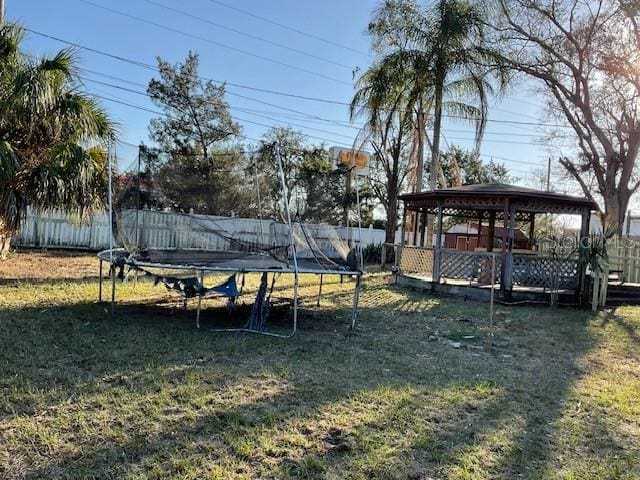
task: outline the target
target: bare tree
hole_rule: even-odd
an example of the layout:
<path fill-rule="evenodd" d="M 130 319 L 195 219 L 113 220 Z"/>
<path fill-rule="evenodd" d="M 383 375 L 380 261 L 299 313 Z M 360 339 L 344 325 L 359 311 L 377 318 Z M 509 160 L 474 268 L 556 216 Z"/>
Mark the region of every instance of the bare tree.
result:
<path fill-rule="evenodd" d="M 620 231 L 630 199 L 640 186 L 637 175 L 636 162 L 640 145 L 640 37 L 638 2 L 627 0 L 498 0 L 499 13 L 492 26 L 503 48 L 498 60 L 538 81 L 541 90 L 547 97 L 550 112 L 572 129 L 572 138 L 576 143 L 575 155 L 562 157 L 561 163 L 589 199 L 600 202 L 604 227 Z M 597 188 L 590 187 L 592 177 Z"/>

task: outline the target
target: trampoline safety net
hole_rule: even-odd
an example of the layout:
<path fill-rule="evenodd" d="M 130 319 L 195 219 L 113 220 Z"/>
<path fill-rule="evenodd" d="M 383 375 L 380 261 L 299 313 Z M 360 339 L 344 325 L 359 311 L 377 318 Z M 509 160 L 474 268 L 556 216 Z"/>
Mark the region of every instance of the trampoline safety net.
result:
<path fill-rule="evenodd" d="M 120 254 L 133 264 L 159 266 L 163 268 L 188 267 L 227 271 L 292 271 L 294 250 L 300 272 L 361 272 L 356 206 L 345 195 L 345 176 L 352 173 L 324 169 L 321 176 L 306 182 L 298 180 L 306 174 L 296 162 L 287 163 L 280 174 L 275 152 L 256 152 L 240 156 L 237 152 L 217 152 L 204 158 L 172 152 L 165 152 L 142 146 L 128 165 L 120 168 L 113 181 L 112 226 L 116 244 L 121 247 Z M 314 187 L 331 192 L 336 204 L 320 210 L 327 218 L 318 218 Z M 287 220 L 285 201 L 290 208 L 291 230 Z M 281 183 L 282 176 L 287 184 L 285 189 Z"/>

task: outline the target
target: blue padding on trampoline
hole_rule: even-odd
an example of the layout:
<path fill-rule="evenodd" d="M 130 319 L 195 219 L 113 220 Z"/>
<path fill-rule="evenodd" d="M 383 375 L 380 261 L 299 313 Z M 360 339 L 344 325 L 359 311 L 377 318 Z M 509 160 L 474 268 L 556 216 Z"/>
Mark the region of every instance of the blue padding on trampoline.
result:
<path fill-rule="evenodd" d="M 239 296 L 236 279 L 236 275 L 234 273 L 229 279 L 220 285 L 209 288 L 204 289 L 206 293 L 212 291 L 220 294 L 230 298 L 235 298 Z"/>

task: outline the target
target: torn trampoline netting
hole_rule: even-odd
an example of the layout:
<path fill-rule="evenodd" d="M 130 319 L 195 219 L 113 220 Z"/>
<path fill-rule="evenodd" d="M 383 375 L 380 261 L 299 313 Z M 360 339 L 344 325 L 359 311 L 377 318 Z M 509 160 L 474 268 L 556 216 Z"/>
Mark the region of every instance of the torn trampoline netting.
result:
<path fill-rule="evenodd" d="M 138 266 L 128 265 L 129 271 L 134 270 L 143 273 L 145 276 L 153 279 L 155 285 L 162 283 L 168 290 L 173 291 L 186 298 L 204 297 L 211 296 L 222 296 L 233 300 L 238 298 L 240 294 L 237 286 L 236 277 L 236 273 L 232 274 L 227 280 L 220 284 L 212 287 L 205 287 L 197 277 L 179 277 L 156 274 Z M 117 277 L 123 281 L 126 277 L 124 272 L 125 266 L 125 260 L 122 256 L 114 265 L 113 268 L 120 268 Z"/>
<path fill-rule="evenodd" d="M 248 204 L 234 205 L 225 200 L 224 209 L 218 204 L 224 199 L 218 195 L 217 185 L 191 168 L 199 165 L 197 158 L 177 152 L 168 152 L 140 146 L 136 163 L 115 178 L 112 219 L 111 223 L 115 244 L 124 248 L 133 264 L 162 265 L 226 268 L 230 271 L 270 270 L 291 270 L 294 265 L 294 251 L 298 265 L 308 271 L 359 271 L 357 249 L 360 239 L 355 237 L 353 227 L 304 222 L 304 212 L 297 211 L 291 224 L 284 223 L 281 201 L 269 206 L 266 214 L 263 210 L 259 190 L 260 181 L 247 178 L 246 189 L 254 189 L 255 198 L 251 195 L 244 197 Z M 237 208 L 245 217 L 235 216 L 231 210 Z M 298 207 L 306 203 L 290 200 Z M 300 189 L 296 189 L 296 195 L 301 195 Z"/>

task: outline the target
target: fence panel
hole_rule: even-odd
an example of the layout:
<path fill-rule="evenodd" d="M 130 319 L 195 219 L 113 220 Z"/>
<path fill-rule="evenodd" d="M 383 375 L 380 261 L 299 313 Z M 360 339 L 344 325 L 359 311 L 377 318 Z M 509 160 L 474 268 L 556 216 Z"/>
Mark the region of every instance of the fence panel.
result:
<path fill-rule="evenodd" d="M 640 283 L 640 243 L 624 237 L 621 239 L 617 239 L 610 241 L 608 250 L 609 266 L 610 271 L 620 274 L 625 283 Z"/>
<path fill-rule="evenodd" d="M 140 211 L 138 219 L 139 243 L 154 248 L 196 248 L 210 250 L 222 250 L 230 248 L 228 235 L 247 243 L 258 243 L 272 246 L 289 244 L 288 231 L 285 225 L 267 219 L 262 222 L 258 219 L 201 215 L 182 215 L 178 213 L 158 211 Z M 15 246 L 61 248 L 80 248 L 96 250 L 109 248 L 112 235 L 107 212 L 97 213 L 82 222 L 70 215 L 55 211 L 49 212 L 39 212 L 29 209 L 23 226 L 13 240 Z M 319 249 L 333 255 L 342 255 L 337 249 L 347 240 L 359 242 L 363 247 L 382 244 L 385 238 L 384 229 L 363 228 L 360 236 L 356 227 L 337 227 L 315 224 L 306 224 L 304 233 L 299 225 L 293 228 L 304 257 L 305 233 Z M 122 212 L 121 219 L 129 235 L 135 236 L 135 210 Z M 224 235 L 216 234 L 215 231 L 225 231 Z"/>

